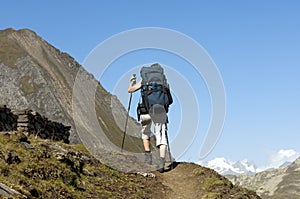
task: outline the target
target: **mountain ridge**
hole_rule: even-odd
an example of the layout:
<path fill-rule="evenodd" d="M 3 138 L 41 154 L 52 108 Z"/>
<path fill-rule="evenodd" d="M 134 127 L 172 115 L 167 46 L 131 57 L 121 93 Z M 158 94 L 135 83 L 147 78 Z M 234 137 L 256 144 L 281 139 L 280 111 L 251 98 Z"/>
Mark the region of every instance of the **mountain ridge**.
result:
<path fill-rule="evenodd" d="M 248 174 L 252 174 L 256 173 L 258 169 L 254 162 L 251 162 L 247 160 L 237 161 L 234 162 L 234 161 L 227 160 L 226 158 L 215 158 L 211 160 L 206 162 L 200 163 L 199 164 L 215 170 L 216 171 L 220 174 L 223 175 L 233 175 Z"/>
<path fill-rule="evenodd" d="M 277 199 L 286 198 L 293 199 L 300 198 L 300 189 L 299 185 L 300 181 L 300 156 L 291 164 L 287 166 L 271 170 L 263 171 L 258 173 L 254 175 L 240 175 L 236 176 L 232 175 L 225 176 L 235 184 L 241 186 L 245 187 L 251 190 L 255 190 L 262 198 L 271 199 Z"/>

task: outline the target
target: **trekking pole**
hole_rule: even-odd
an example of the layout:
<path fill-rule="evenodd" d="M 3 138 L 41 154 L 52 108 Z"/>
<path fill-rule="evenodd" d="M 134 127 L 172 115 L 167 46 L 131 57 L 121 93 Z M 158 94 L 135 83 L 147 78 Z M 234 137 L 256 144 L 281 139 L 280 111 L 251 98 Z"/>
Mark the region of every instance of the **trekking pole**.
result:
<path fill-rule="evenodd" d="M 168 136 L 167 130 L 165 133 L 166 133 L 167 144 L 168 148 L 169 156 L 171 164 L 173 163 L 171 153 L 169 141 Z"/>
<path fill-rule="evenodd" d="M 129 117 L 129 113 L 132 99 L 132 91 L 130 94 L 129 102 L 128 106 L 126 119 L 124 131 L 123 136 L 121 150 L 122 153 L 123 151 L 123 150 L 125 139 L 127 127 L 127 125 Z M 133 74 L 134 79 L 136 76 L 136 74 Z"/>

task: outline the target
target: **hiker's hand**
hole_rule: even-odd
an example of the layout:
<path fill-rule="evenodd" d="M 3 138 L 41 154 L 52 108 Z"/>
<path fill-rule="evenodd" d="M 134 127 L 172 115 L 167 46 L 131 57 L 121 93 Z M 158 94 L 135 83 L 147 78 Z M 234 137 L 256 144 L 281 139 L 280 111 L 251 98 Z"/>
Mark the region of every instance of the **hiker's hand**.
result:
<path fill-rule="evenodd" d="M 136 75 L 133 75 L 130 80 L 130 82 L 131 82 L 135 83 L 136 81 Z"/>

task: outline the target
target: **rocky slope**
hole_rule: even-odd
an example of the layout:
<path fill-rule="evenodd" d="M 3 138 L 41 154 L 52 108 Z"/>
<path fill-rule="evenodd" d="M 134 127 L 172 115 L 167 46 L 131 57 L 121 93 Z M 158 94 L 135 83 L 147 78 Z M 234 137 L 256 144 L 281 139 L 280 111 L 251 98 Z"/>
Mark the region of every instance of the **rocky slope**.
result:
<path fill-rule="evenodd" d="M 45 115 L 53 120 L 58 120 L 64 122 L 68 125 L 74 126 L 72 116 L 72 91 L 77 73 L 80 71 L 84 78 L 97 82 L 92 75 L 87 72 L 69 55 L 60 51 L 48 43 L 31 30 L 23 29 L 17 31 L 12 29 L 7 29 L 0 32 L 0 91 L 2 94 L 0 97 L 1 104 L 5 104 L 12 108 L 31 108 Z M 126 111 L 117 99 L 103 89 L 101 85 L 97 83 L 97 91 L 95 95 L 100 97 L 95 99 L 95 103 L 101 107 L 95 107 L 105 110 L 101 116 L 104 118 L 111 118 L 111 104 L 114 103 L 116 108 L 115 113 L 117 118 L 124 118 Z M 129 121 L 129 131 L 138 131 L 138 126 L 133 121 Z M 75 132 L 71 136 L 71 142 L 79 142 L 78 138 Z M 73 132 L 77 130 L 74 127 Z"/>
<path fill-rule="evenodd" d="M 126 113 L 125 109 L 116 97 L 107 92 L 96 79 L 81 66 L 69 55 L 60 51 L 44 40 L 33 31 L 26 29 L 16 30 L 12 29 L 0 30 L 0 104 L 4 104 L 13 109 L 20 109 L 29 108 L 40 113 L 53 121 L 57 121 L 71 127 L 70 143 L 76 143 L 83 142 L 94 155 L 101 159 L 106 159 L 109 163 L 118 165 L 118 162 L 110 162 L 116 159 L 111 156 L 111 151 L 119 151 L 122 141 Z M 124 144 L 126 151 L 137 153 L 143 152 L 143 147 L 140 138 L 140 127 L 131 117 L 128 124 L 127 135 Z M 76 107 L 77 112 L 74 114 L 74 104 L 82 99 L 86 98 L 86 92 L 89 92 L 89 84 L 96 85 L 93 97 L 89 102 L 95 105 L 93 110 L 86 109 L 84 104 Z M 74 84 L 76 77 L 80 77 L 80 81 L 79 95 L 74 97 Z M 88 116 L 95 111 L 93 123 Z M 131 168 L 126 167 L 123 171 L 129 171 Z M 116 117 L 119 124 L 124 124 L 117 126 Z"/>
<path fill-rule="evenodd" d="M 231 176 L 227 176 L 234 184 L 242 186 L 256 191 L 262 198 L 271 199 L 281 199 L 283 198 L 296 199 L 300 198 L 300 157 L 290 165 L 286 167 L 282 167 L 274 170 L 266 171 L 261 172 L 254 175 L 245 175 Z"/>
<path fill-rule="evenodd" d="M 33 32 L 25 29 L 18 31 L 12 29 L 8 29 L 0 32 L 0 63 L 1 65 L 0 92 L 3 93 L 0 98 L 1 103 L 7 105 L 11 108 L 26 108 L 30 107 L 39 112 L 54 120 L 62 121 L 68 125 L 73 125 L 71 107 L 72 83 L 77 71 L 80 66 L 70 57 L 66 54 L 60 52 Z M 72 142 L 79 142 L 76 133 L 72 133 Z"/>

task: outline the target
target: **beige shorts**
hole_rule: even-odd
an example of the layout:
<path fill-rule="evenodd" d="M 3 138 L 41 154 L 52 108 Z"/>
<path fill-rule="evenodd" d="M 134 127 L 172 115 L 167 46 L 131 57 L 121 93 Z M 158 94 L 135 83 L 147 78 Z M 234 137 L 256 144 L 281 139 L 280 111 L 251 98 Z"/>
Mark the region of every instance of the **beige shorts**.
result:
<path fill-rule="evenodd" d="M 167 145 L 167 140 L 166 136 L 167 130 L 167 126 L 166 124 L 158 123 L 154 123 L 154 131 L 156 132 L 152 133 L 155 135 L 156 139 L 156 146 L 158 146 L 162 144 Z M 151 118 L 149 114 L 145 114 L 140 116 L 141 120 L 142 128 L 141 133 L 142 131 L 142 139 L 145 140 L 150 140 L 151 134 L 151 126 L 152 122 Z"/>

